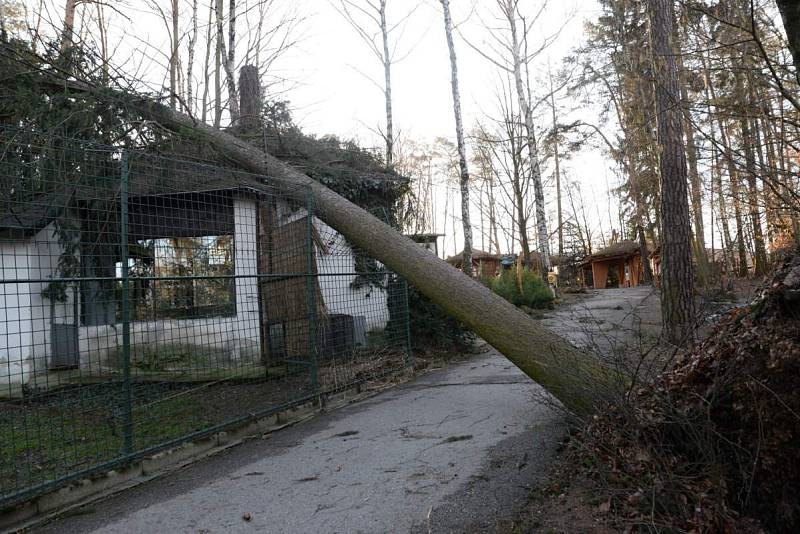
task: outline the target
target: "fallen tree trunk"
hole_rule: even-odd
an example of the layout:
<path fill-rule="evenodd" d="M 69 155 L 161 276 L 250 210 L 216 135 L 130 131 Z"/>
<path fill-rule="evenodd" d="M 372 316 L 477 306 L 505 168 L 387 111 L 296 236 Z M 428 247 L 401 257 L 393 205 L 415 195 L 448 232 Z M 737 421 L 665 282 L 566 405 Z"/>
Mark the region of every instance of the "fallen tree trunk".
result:
<path fill-rule="evenodd" d="M 274 179 L 268 185 L 292 196 L 299 185 L 310 190 L 317 215 L 351 242 L 373 256 L 409 281 L 423 294 L 498 350 L 527 375 L 542 386 L 567 409 L 579 416 L 591 412 L 599 395 L 607 396 L 617 391 L 624 380 L 620 373 L 603 364 L 593 356 L 579 350 L 555 334 L 541 326 L 506 300 L 421 247 L 363 209 L 311 178 L 245 141 L 148 98 L 106 88 L 100 88 L 84 81 L 70 80 L 59 75 L 45 74 L 39 83 L 54 90 L 88 94 L 109 104 L 131 108 L 141 119 L 176 133 L 186 139 L 197 139 L 209 143 L 222 155 L 249 172 Z M 253 181 L 250 185 L 258 187 L 260 183 Z"/>
<path fill-rule="evenodd" d="M 245 170 L 277 179 L 273 186 L 281 187 L 281 181 L 293 187 L 301 185 L 310 189 L 318 216 L 354 244 L 366 251 L 412 283 L 422 293 L 468 327 L 503 354 L 527 375 L 542 386 L 572 412 L 582 414 L 591 411 L 600 389 L 611 385 L 618 377 L 592 356 L 581 351 L 540 325 L 509 302 L 421 247 L 369 213 L 318 182 L 250 144 L 230 134 L 213 128 L 155 102 L 144 100 L 135 104 L 140 114 L 161 126 L 191 138 L 201 138 Z"/>

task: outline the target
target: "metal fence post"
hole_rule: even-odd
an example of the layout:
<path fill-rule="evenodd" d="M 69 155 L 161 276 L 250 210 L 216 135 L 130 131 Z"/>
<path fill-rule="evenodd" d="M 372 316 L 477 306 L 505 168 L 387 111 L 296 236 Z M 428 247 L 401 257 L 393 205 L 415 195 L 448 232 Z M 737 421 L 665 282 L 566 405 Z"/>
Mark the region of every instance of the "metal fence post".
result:
<path fill-rule="evenodd" d="M 312 389 L 316 398 L 320 393 L 320 388 L 318 372 L 318 318 L 316 297 L 315 276 L 316 267 L 315 262 L 315 255 L 313 234 L 314 230 L 313 223 L 313 198 L 310 192 L 307 193 L 307 268 L 306 279 L 309 333 L 309 346 L 311 369 Z"/>
<path fill-rule="evenodd" d="M 120 242 L 122 293 L 122 352 L 123 384 L 123 430 L 124 440 L 123 451 L 125 455 L 133 453 L 133 423 L 130 345 L 130 283 L 129 279 L 128 220 L 129 165 L 129 156 L 127 151 L 123 151 L 121 156 L 120 211 Z"/>
<path fill-rule="evenodd" d="M 407 364 L 413 372 L 415 365 L 415 358 L 412 345 L 411 328 L 410 329 L 411 313 L 409 299 L 409 292 L 407 280 L 404 277 L 402 285 L 403 298 L 405 310 L 405 338 L 407 357 Z"/>

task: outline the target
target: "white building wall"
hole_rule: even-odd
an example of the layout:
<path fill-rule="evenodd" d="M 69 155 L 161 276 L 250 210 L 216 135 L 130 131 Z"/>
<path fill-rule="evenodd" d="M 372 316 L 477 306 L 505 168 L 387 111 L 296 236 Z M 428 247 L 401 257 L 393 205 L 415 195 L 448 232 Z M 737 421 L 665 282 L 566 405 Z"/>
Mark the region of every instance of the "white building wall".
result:
<path fill-rule="evenodd" d="M 51 278 L 56 275 L 60 248 L 51 225 L 26 242 L 0 242 L 0 267 L 3 283 L 0 289 L 0 387 L 28 382 L 34 372 L 46 370 L 50 358 L 51 302 L 41 294 L 47 283 L 5 283 L 10 280 Z M 258 279 L 250 276 L 257 274 L 256 221 L 256 204 L 253 200 L 237 199 L 234 203 L 235 233 L 234 237 L 236 286 L 236 315 L 231 317 L 215 317 L 200 319 L 144 321 L 131 323 L 132 357 L 136 357 L 137 349 L 149 346 L 189 345 L 214 349 L 227 361 L 257 361 L 260 356 L 260 328 L 258 302 Z M 122 328 L 120 323 L 100 326 L 79 326 L 80 368 L 91 373 L 118 366 L 116 358 L 122 345 Z M 73 291 L 69 289 L 67 302 L 54 305 L 53 315 L 57 323 L 74 324 Z"/>
<path fill-rule="evenodd" d="M 355 266 L 355 257 L 350 245 L 342 235 L 319 218 L 313 216 L 313 224 L 327 251 L 316 247 L 315 253 L 321 293 L 328 312 L 365 317 L 366 331 L 382 331 L 386 327 L 389 317 L 387 292 L 383 289 L 368 285 L 356 289 L 350 285 L 358 276 L 353 273 Z M 308 213 L 304 208 L 291 211 L 284 201 L 278 204 L 278 224 L 287 224 L 307 217 Z"/>
<path fill-rule="evenodd" d="M 358 276 L 353 274 L 329 275 L 336 273 L 348 273 L 354 271 L 355 263 L 354 253 L 344 237 L 321 220 L 314 218 L 314 225 L 329 251 L 328 253 L 317 249 L 316 257 L 320 288 L 325 305 L 330 313 L 338 313 L 366 317 L 366 331 L 383 330 L 389 319 L 388 303 L 386 290 L 368 284 L 359 288 L 350 287 Z"/>
<path fill-rule="evenodd" d="M 2 283 L 0 283 L 0 394 L 2 394 L 10 384 L 18 384 L 28 380 L 31 371 L 29 363 L 30 349 L 32 343 L 30 293 L 28 282 L 14 283 L 9 281 L 29 279 L 30 270 L 27 241 L 0 241 L 0 272 Z"/>

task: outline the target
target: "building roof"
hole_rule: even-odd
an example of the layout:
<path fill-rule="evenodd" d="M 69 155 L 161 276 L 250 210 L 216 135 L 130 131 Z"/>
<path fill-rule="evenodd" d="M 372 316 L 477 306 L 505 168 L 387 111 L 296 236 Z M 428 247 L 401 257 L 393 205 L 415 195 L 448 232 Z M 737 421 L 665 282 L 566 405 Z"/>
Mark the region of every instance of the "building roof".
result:
<path fill-rule="evenodd" d="M 503 255 L 494 254 L 477 249 L 472 249 L 472 260 L 495 260 L 500 261 L 503 257 Z M 447 258 L 446 261 L 453 264 L 461 262 L 463 259 L 463 250 L 455 255 Z"/>
<path fill-rule="evenodd" d="M 444 237 L 445 234 L 433 233 L 418 233 L 414 234 L 409 234 L 406 236 L 416 242 L 429 242 L 434 241 L 440 237 Z"/>
<path fill-rule="evenodd" d="M 593 261 L 600 261 L 619 257 L 623 257 L 638 254 L 640 251 L 640 246 L 638 242 L 631 240 L 624 240 L 612 244 L 598 251 L 584 259 L 584 263 L 589 263 Z"/>

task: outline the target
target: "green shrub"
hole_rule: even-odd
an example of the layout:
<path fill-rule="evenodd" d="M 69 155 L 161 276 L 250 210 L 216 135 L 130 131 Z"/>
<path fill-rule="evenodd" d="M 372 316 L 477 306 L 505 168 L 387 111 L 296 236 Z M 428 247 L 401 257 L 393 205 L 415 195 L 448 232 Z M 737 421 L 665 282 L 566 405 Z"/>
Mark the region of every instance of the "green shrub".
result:
<path fill-rule="evenodd" d="M 492 288 L 497 294 L 517 306 L 526 306 L 530 308 L 539 309 L 550 307 L 554 299 L 553 293 L 547 284 L 542 279 L 538 273 L 525 267 L 522 272 L 521 291 L 518 283 L 516 266 L 508 270 L 504 270 L 501 275 L 493 281 Z"/>

